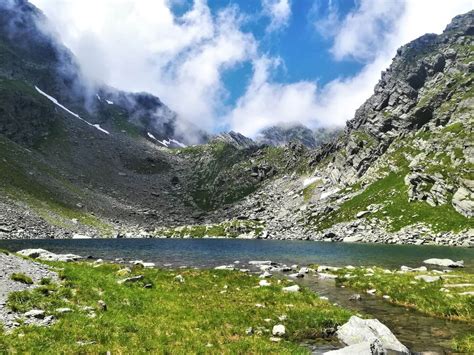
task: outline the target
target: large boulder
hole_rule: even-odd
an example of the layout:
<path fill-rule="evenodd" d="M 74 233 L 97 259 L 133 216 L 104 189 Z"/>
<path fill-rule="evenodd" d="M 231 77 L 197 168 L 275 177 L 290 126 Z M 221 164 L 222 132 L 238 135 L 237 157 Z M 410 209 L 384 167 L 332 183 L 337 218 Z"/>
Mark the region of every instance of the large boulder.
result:
<path fill-rule="evenodd" d="M 34 259 L 37 259 L 47 261 L 73 262 L 82 259 L 82 257 L 74 254 L 56 254 L 43 249 L 25 249 L 18 252 L 17 254 Z"/>
<path fill-rule="evenodd" d="M 371 355 L 386 355 L 387 353 L 380 341 L 377 339 L 371 342 L 364 342 L 345 347 L 341 349 L 325 352 L 324 355 L 360 355 L 364 354 Z"/>
<path fill-rule="evenodd" d="M 454 194 L 452 200 L 452 204 L 456 211 L 463 215 L 467 217 L 474 217 L 474 180 L 462 180 L 462 184 Z"/>
<path fill-rule="evenodd" d="M 464 261 L 454 261 L 450 259 L 444 259 L 432 258 L 430 259 L 424 260 L 425 265 L 426 264 L 455 268 L 460 268 L 464 267 Z"/>
<path fill-rule="evenodd" d="M 386 326 L 376 319 L 369 319 L 365 320 L 353 315 L 349 320 L 349 321 L 339 328 L 337 332 L 337 336 L 341 342 L 349 346 L 360 345 L 365 343 L 364 347 L 366 347 L 368 342 L 370 349 L 372 344 L 377 344 L 376 349 L 380 349 L 379 342 L 384 350 L 394 352 L 398 354 L 410 354 L 408 348 L 401 343 Z M 366 352 L 369 354 L 374 354 L 371 352 Z M 376 352 L 377 354 L 382 352 Z"/>

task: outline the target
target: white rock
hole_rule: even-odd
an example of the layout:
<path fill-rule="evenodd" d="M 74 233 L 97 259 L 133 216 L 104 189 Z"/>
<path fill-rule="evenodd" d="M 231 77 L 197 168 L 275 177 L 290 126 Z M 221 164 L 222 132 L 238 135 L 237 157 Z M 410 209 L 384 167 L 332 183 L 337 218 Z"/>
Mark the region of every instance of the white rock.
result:
<path fill-rule="evenodd" d="M 421 275 L 418 275 L 414 277 L 416 278 L 414 279 L 419 280 L 423 280 L 425 282 L 430 283 L 435 282 L 440 280 L 440 276 Z"/>
<path fill-rule="evenodd" d="M 178 275 L 174 278 L 177 282 L 182 283 L 186 282 L 185 281 L 184 277 L 182 275 Z"/>
<path fill-rule="evenodd" d="M 232 265 L 220 265 L 222 266 L 218 266 L 213 269 L 217 270 L 236 270 L 236 268 Z"/>
<path fill-rule="evenodd" d="M 48 261 L 52 261 L 71 262 L 76 261 L 82 259 L 82 257 L 77 255 L 71 254 L 56 254 L 43 249 L 26 249 L 18 252 L 18 254 L 27 257 Z"/>
<path fill-rule="evenodd" d="M 43 319 L 45 316 L 45 312 L 44 310 L 34 309 L 25 313 L 24 316 L 28 318 L 32 318 Z"/>
<path fill-rule="evenodd" d="M 281 336 L 285 335 L 286 331 L 286 329 L 284 325 L 280 324 L 276 325 L 275 325 L 272 330 L 272 334 L 275 336 Z"/>
<path fill-rule="evenodd" d="M 259 282 L 259 286 L 264 287 L 270 286 L 272 284 L 266 280 L 260 280 Z"/>
<path fill-rule="evenodd" d="M 264 279 L 264 278 L 268 278 L 272 277 L 272 274 L 267 271 L 266 270 L 263 274 L 259 275 L 259 278 Z"/>
<path fill-rule="evenodd" d="M 302 267 L 299 271 L 298 273 L 301 274 L 305 274 L 309 273 L 309 268 L 306 267 Z"/>
<path fill-rule="evenodd" d="M 376 319 L 369 319 L 365 320 L 353 315 L 346 324 L 340 327 L 336 333 L 340 341 L 349 346 L 367 342 L 372 343 L 378 339 L 382 345 L 384 349 L 401 353 L 402 354 L 410 354 L 409 350 L 401 343 L 398 340 L 386 326 Z"/>
<path fill-rule="evenodd" d="M 249 261 L 249 263 L 247 264 L 252 265 L 260 266 L 263 265 L 272 265 L 272 261 L 266 260 L 268 261 Z"/>
<path fill-rule="evenodd" d="M 424 264 L 436 265 L 445 267 L 460 268 L 464 267 L 464 261 L 454 261 L 450 259 L 442 259 L 432 258 L 430 259 L 424 260 Z"/>
<path fill-rule="evenodd" d="M 282 288 L 282 291 L 285 292 L 299 292 L 300 290 L 300 286 L 296 285 L 291 285 L 293 286 L 290 286 Z"/>
<path fill-rule="evenodd" d="M 330 274 L 326 273 L 319 273 L 318 275 L 320 279 L 336 279 L 337 277 L 337 275 Z"/>
<path fill-rule="evenodd" d="M 367 294 L 371 294 L 372 295 L 376 293 L 376 289 L 371 289 L 366 291 Z"/>
<path fill-rule="evenodd" d="M 326 352 L 322 355 L 378 355 L 387 354 L 381 343 L 378 339 L 371 342 L 367 341 L 345 347 L 341 349 Z"/>
<path fill-rule="evenodd" d="M 55 312 L 62 314 L 70 313 L 74 311 L 70 308 L 59 308 L 55 310 L 57 311 Z"/>

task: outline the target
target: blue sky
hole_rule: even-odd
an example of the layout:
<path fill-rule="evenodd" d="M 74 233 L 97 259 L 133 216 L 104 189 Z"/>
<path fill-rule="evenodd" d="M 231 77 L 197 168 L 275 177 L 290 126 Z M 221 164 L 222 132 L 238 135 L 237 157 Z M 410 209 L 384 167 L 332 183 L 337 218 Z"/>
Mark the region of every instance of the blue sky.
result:
<path fill-rule="evenodd" d="M 440 33 L 454 16 L 472 10 L 472 0 L 150 0 L 29 0 L 41 9 L 50 20 L 59 38 L 76 56 L 86 78 L 93 82 L 104 83 L 128 91 L 145 91 L 153 93 L 179 115 L 183 133 L 189 121 L 211 132 L 234 130 L 254 137 L 263 128 L 277 124 L 304 124 L 312 128 L 342 126 L 353 117 L 354 112 L 372 93 L 382 71 L 387 68 L 399 47 L 428 32 Z"/>

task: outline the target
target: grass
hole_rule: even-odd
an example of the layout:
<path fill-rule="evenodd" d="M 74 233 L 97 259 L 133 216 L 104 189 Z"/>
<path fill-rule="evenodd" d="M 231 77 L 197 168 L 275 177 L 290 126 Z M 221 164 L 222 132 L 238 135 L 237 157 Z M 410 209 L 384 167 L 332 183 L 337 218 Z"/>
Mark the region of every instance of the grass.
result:
<path fill-rule="evenodd" d="M 183 238 L 184 237 L 198 238 L 209 237 L 222 237 L 235 238 L 243 234 L 250 234 L 252 233 L 257 236 L 261 235 L 265 227 L 264 223 L 260 221 L 250 220 L 230 220 L 219 223 L 206 225 L 193 225 L 170 228 L 165 228 L 155 231 L 155 235 L 160 236 Z"/>
<path fill-rule="evenodd" d="M 456 284 L 474 284 L 474 274 L 455 271 L 447 274 L 442 274 L 440 280 L 433 282 L 426 282 L 422 280 L 417 280 L 416 276 L 422 275 L 441 276 L 432 272 L 410 272 L 402 273 L 393 271 L 389 272 L 381 268 L 374 267 L 369 270 L 365 268 L 357 268 L 353 270 L 343 269 L 337 272 L 339 276 L 337 280 L 340 284 L 359 290 L 364 291 L 371 289 L 376 289 L 376 296 L 390 295 L 389 302 L 407 307 L 411 307 L 429 315 L 442 318 L 459 320 L 474 323 L 474 296 L 462 295 L 461 292 L 474 291 L 474 286 L 456 287 L 449 286 Z"/>
<path fill-rule="evenodd" d="M 28 276 L 22 273 L 13 273 L 11 276 L 11 280 L 25 284 L 30 285 L 34 283 L 32 279 Z"/>
<path fill-rule="evenodd" d="M 313 196 L 315 189 L 321 184 L 321 180 L 318 180 L 310 184 L 303 189 L 303 194 L 304 202 L 306 203 L 310 201 Z"/>
<path fill-rule="evenodd" d="M 343 323 L 350 317 L 350 313 L 323 300 L 313 293 L 305 289 L 297 293 L 285 293 L 280 290 L 288 281 L 271 280 L 271 287 L 257 287 L 259 278 L 239 272 L 210 270 L 179 270 L 185 281 L 181 283 L 174 279 L 178 272 L 153 269 L 136 270 L 130 275 L 143 274 L 145 279 L 136 283 L 119 285 L 117 281 L 124 277 L 117 276 L 118 265 L 105 265 L 96 267 L 86 264 L 66 264 L 56 263 L 61 269 L 61 285 L 51 284 L 41 286 L 31 291 L 12 293 L 8 302 L 8 307 L 23 312 L 37 307 L 57 317 L 58 321 L 49 328 L 21 326 L 8 335 L 0 333 L 0 352 L 29 353 L 148 353 L 280 353 L 292 354 L 309 353 L 309 350 L 300 345 L 303 340 L 322 340 L 327 328 L 333 328 Z M 286 325 L 286 333 L 281 342 L 270 341 L 272 326 L 280 323 Z M 56 310 L 61 307 L 72 308 L 72 313 L 60 314 Z M 107 304 L 107 311 L 100 310 L 99 299 Z M 253 334 L 245 334 L 250 326 L 253 330 Z M 152 288 L 144 288 L 144 284 L 151 284 Z M 87 312 L 83 307 L 91 307 Z M 91 310 L 96 316 L 91 318 Z"/>

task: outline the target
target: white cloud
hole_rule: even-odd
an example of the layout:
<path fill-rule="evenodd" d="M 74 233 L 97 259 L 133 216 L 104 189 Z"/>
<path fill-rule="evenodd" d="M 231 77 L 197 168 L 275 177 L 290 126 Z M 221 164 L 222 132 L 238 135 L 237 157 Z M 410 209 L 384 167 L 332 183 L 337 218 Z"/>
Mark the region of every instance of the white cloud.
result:
<path fill-rule="evenodd" d="M 252 35 L 244 33 L 240 29 L 242 20 L 237 9 L 231 6 L 224 9 L 214 16 L 204 0 L 195 0 L 191 9 L 180 17 L 176 17 L 171 10 L 171 2 L 167 0 L 100 0 L 63 1 L 59 0 L 32 0 L 33 3 L 43 10 L 56 26 L 63 42 L 73 51 L 86 75 L 91 79 L 100 82 L 105 82 L 112 86 L 129 91 L 148 91 L 158 96 L 168 105 L 186 119 L 198 123 L 204 129 L 212 129 L 225 92 L 222 82 L 222 75 L 224 70 L 250 58 L 256 50 L 256 42 Z"/>
<path fill-rule="evenodd" d="M 244 96 L 239 99 L 236 106 L 226 119 L 230 124 L 233 129 L 250 136 L 255 136 L 258 131 L 266 127 L 279 123 L 288 123 L 309 122 L 314 119 L 316 114 L 315 109 L 317 107 L 316 96 L 316 84 L 304 81 L 290 84 L 281 84 L 273 82 L 271 78 L 271 71 L 277 68 L 280 64 L 278 60 L 265 57 L 261 57 L 253 62 L 254 72 L 252 80 L 248 87 Z"/>
<path fill-rule="evenodd" d="M 64 42 L 74 52 L 88 77 L 128 91 L 148 91 L 155 94 L 183 117 L 198 124 L 201 128 L 211 130 L 217 127 L 228 127 L 253 136 L 262 128 L 280 122 L 305 124 L 312 127 L 339 125 L 352 118 L 355 111 L 372 93 L 381 71 L 388 66 L 398 47 L 427 32 L 441 32 L 454 16 L 472 9 L 472 0 L 376 0 L 359 0 L 357 8 L 345 16 L 340 14 L 334 0 L 327 0 L 332 4 L 326 17 L 317 19 L 316 27 L 332 40 L 332 53 L 335 59 L 355 59 L 366 63 L 361 71 L 352 77 L 338 78 L 321 87 L 317 87 L 315 79 L 290 83 L 277 83 L 273 74 L 283 62 L 260 53 L 258 40 L 242 30 L 243 18 L 237 7 L 229 6 L 216 15 L 212 14 L 205 0 L 194 0 L 191 8 L 182 17 L 176 17 L 171 10 L 171 4 L 181 0 L 69 0 L 30 0 L 44 11 L 56 26 Z M 244 93 L 233 107 L 223 107 L 227 92 L 223 82 L 224 70 L 250 61 L 254 68 L 253 76 Z M 271 21 L 267 31 L 274 31 L 287 25 L 291 15 L 291 0 L 262 0 L 264 13 Z"/>
<path fill-rule="evenodd" d="M 270 24 L 267 29 L 269 32 L 278 30 L 287 26 L 289 22 L 291 15 L 291 4 L 290 0 L 262 0 L 263 14 L 270 18 Z"/>

